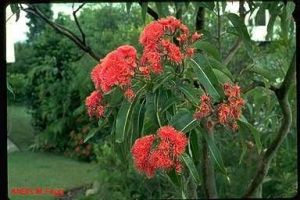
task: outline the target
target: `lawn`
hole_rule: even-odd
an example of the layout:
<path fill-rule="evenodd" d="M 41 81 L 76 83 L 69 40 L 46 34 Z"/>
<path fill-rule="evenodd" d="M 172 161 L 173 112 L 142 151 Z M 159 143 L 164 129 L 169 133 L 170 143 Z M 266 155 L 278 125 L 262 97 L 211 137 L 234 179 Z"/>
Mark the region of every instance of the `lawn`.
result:
<path fill-rule="evenodd" d="M 23 196 L 17 196 L 10 193 L 12 188 L 24 188 L 61 189 L 66 190 L 92 183 L 96 179 L 95 175 L 97 174 L 97 164 L 81 162 L 60 155 L 50 154 L 52 153 L 26 151 L 33 142 L 34 135 L 34 131 L 30 123 L 30 116 L 24 107 L 16 106 L 9 106 L 7 120 L 9 138 L 22 150 L 14 152 L 8 154 L 8 186 L 9 190 L 8 193 L 11 199 L 14 200 L 32 199 L 34 200 L 53 199 L 55 198 L 49 195 Z"/>
<path fill-rule="evenodd" d="M 43 188 L 58 189 L 62 189 L 66 190 L 88 184 L 93 182 L 97 173 L 97 166 L 96 164 L 80 162 L 72 159 L 61 156 L 48 153 L 26 152 L 15 152 L 8 154 L 8 180 L 9 194 L 12 200 L 25 199 L 54 199 L 49 196 L 11 196 L 10 193 L 11 189 L 15 187 Z"/>
<path fill-rule="evenodd" d="M 8 106 L 7 109 L 7 125 L 9 138 L 10 138 L 12 142 L 16 144 L 21 150 L 24 150 L 33 143 L 34 139 L 34 130 L 32 126 L 31 125 L 31 117 L 26 108 L 22 106 Z"/>

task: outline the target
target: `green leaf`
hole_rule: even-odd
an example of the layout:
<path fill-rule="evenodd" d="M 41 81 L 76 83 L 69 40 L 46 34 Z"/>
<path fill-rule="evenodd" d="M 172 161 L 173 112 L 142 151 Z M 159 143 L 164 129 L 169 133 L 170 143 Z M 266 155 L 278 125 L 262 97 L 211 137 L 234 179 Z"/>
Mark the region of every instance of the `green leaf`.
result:
<path fill-rule="evenodd" d="M 169 179 L 169 181 L 177 187 L 180 188 L 181 186 L 181 180 L 179 176 L 177 174 L 173 168 L 172 170 L 171 170 L 167 172 L 167 176 Z"/>
<path fill-rule="evenodd" d="M 223 162 L 221 154 L 214 141 L 211 136 L 208 136 L 208 133 L 204 131 L 205 130 L 201 127 L 200 127 L 201 133 L 205 139 L 208 145 L 208 147 L 215 164 L 216 164 L 217 168 L 223 175 L 227 176 L 227 172 Z"/>
<path fill-rule="evenodd" d="M 207 54 L 220 61 L 221 59 L 221 57 L 219 51 L 216 47 L 217 46 L 215 46 L 209 42 L 201 40 L 199 41 L 197 41 L 194 45 L 196 48 L 202 50 L 207 53 Z"/>
<path fill-rule="evenodd" d="M 221 97 L 220 95 L 209 78 L 208 77 L 206 73 L 204 72 L 202 68 L 195 60 L 191 59 L 190 58 L 191 62 L 192 67 L 198 78 L 200 82 L 205 88 L 209 94 L 210 95 L 217 101 L 219 101 Z"/>
<path fill-rule="evenodd" d="M 159 17 L 160 18 L 165 17 L 163 10 L 162 3 L 160 2 L 155 2 L 155 3 Z"/>
<path fill-rule="evenodd" d="M 189 132 L 191 130 L 197 126 L 197 121 L 193 118 L 193 114 L 189 111 L 187 109 L 183 109 L 179 111 L 172 117 L 170 122 L 169 122 L 172 126 L 178 130 L 179 130 L 185 133 Z"/>
<path fill-rule="evenodd" d="M 184 84 L 180 84 L 177 86 L 180 91 L 186 96 L 187 100 L 191 102 L 194 106 L 197 106 L 200 102 L 200 96 L 204 93 L 201 89 L 197 89 L 191 86 L 192 85 Z"/>
<path fill-rule="evenodd" d="M 194 3 L 196 8 L 201 7 L 209 9 L 209 10 L 213 11 L 215 6 L 214 2 L 192 2 Z"/>
<path fill-rule="evenodd" d="M 156 111 L 156 107 L 154 98 L 154 94 L 152 93 L 148 93 L 146 97 L 145 110 L 146 108 L 145 115 L 143 125 L 143 131 L 142 129 L 143 134 L 146 133 L 154 133 L 159 127 L 158 121 L 157 120 Z"/>
<path fill-rule="evenodd" d="M 133 2 L 126 2 L 126 10 L 129 15 L 130 11 L 130 10 Z"/>
<path fill-rule="evenodd" d="M 129 128 L 130 119 L 132 111 L 133 102 L 129 102 L 126 100 L 124 100 L 117 115 L 116 122 L 116 133 L 115 138 L 116 142 L 121 143 L 123 142 L 127 131 L 128 126 Z"/>
<path fill-rule="evenodd" d="M 163 75 L 157 79 L 156 78 L 155 83 L 153 88 L 153 92 L 154 92 L 159 88 L 166 82 L 172 78 L 172 74 L 170 73 L 163 73 Z"/>
<path fill-rule="evenodd" d="M 181 157 L 185 164 L 188 168 L 190 172 L 190 173 L 192 176 L 197 185 L 201 185 L 201 182 L 200 177 L 198 173 L 194 163 L 192 159 L 191 160 L 190 156 L 185 153 L 181 156 Z"/>
<path fill-rule="evenodd" d="M 197 133 L 193 130 L 190 132 L 189 139 L 189 143 L 192 157 L 194 161 L 194 162 L 196 166 L 199 162 L 200 155 L 200 151 L 198 137 Z"/>
<path fill-rule="evenodd" d="M 217 69 L 213 69 L 213 71 L 217 78 L 221 83 L 225 83 L 227 82 L 232 83 L 232 81 L 226 74 L 221 71 Z"/>
<path fill-rule="evenodd" d="M 276 78 L 276 74 L 274 73 L 270 73 L 270 71 L 264 68 L 262 67 L 264 66 L 262 66 L 257 63 L 258 64 L 256 64 L 252 67 L 250 67 L 252 68 L 248 70 L 251 71 L 252 71 L 262 76 L 272 82 L 275 82 L 277 77 Z"/>
<path fill-rule="evenodd" d="M 142 5 L 141 4 L 142 10 L 142 17 L 144 24 L 146 20 L 146 16 L 148 7 L 148 2 L 143 2 L 141 3 Z"/>
<path fill-rule="evenodd" d="M 19 4 L 11 4 L 10 6 L 13 14 L 16 14 L 16 23 L 19 19 L 20 15 L 20 9 L 18 5 Z"/>
<path fill-rule="evenodd" d="M 243 124 L 244 125 L 249 129 L 252 134 L 254 138 L 255 143 L 257 148 L 258 153 L 260 154 L 262 149 L 262 143 L 261 145 L 260 135 L 256 128 L 251 125 L 244 116 L 240 116 L 242 117 L 238 120 L 239 125 Z"/>
<path fill-rule="evenodd" d="M 85 136 L 84 143 L 85 143 L 93 137 L 94 137 L 96 133 L 100 130 L 98 126 L 97 128 L 95 128 L 91 129 L 86 137 Z"/>
<path fill-rule="evenodd" d="M 232 74 L 227 67 L 227 66 L 224 65 L 220 62 L 212 57 L 208 56 L 207 55 L 207 59 L 210 64 L 213 68 L 218 70 L 222 72 L 228 77 L 232 80 L 234 79 Z"/>
<path fill-rule="evenodd" d="M 133 141 L 134 141 L 139 137 L 142 135 L 141 132 L 143 127 L 143 123 L 145 114 L 145 104 L 146 98 L 142 99 L 141 103 L 139 102 L 137 102 L 133 109 L 132 120 L 133 121 L 132 126 L 132 132 L 133 132 L 130 146 L 132 145 Z"/>
<path fill-rule="evenodd" d="M 242 151 L 239 161 L 239 165 L 240 165 L 246 153 L 247 149 L 247 147 L 245 143 L 243 141 L 242 146 Z"/>
<path fill-rule="evenodd" d="M 15 94 L 11 86 L 7 80 L 7 88 L 9 92 L 13 94 L 13 95 L 15 99 Z"/>
<path fill-rule="evenodd" d="M 227 17 L 233 25 L 239 35 L 242 39 L 245 45 L 248 55 L 252 58 L 253 58 L 253 54 L 252 43 L 251 39 L 246 26 L 239 16 L 237 14 L 231 13 L 227 13 L 226 15 Z"/>

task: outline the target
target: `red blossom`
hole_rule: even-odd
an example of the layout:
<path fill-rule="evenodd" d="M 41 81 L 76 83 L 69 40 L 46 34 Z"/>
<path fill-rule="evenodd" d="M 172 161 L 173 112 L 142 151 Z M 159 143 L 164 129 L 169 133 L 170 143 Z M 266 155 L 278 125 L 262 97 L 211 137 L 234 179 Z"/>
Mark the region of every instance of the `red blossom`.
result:
<path fill-rule="evenodd" d="M 199 106 L 194 114 L 194 118 L 198 120 L 203 119 L 201 118 L 209 116 L 212 112 L 211 102 L 211 98 L 207 95 L 205 94 L 201 96 L 201 102 L 200 106 Z"/>
<path fill-rule="evenodd" d="M 98 91 L 95 91 L 91 93 L 91 95 L 86 98 L 85 103 L 86 106 L 88 111 L 89 116 L 92 117 L 94 116 L 98 118 L 103 116 L 104 114 L 105 108 L 106 107 L 102 105 L 101 102 L 103 98 L 102 94 Z"/>
<path fill-rule="evenodd" d="M 148 177 L 152 177 L 156 170 L 169 170 L 174 168 L 177 172 L 181 172 L 182 166 L 179 160 L 179 156 L 181 156 L 185 150 L 188 141 L 185 135 L 171 126 L 165 126 L 160 128 L 157 132 L 157 138 L 153 135 L 143 137 L 136 140 L 133 146 L 131 151 L 134 159 L 134 163 L 136 167 L 140 172 L 144 172 Z M 158 144 L 154 145 L 155 139 Z"/>
<path fill-rule="evenodd" d="M 113 86 L 118 86 L 123 87 L 130 84 L 132 78 L 134 74 L 134 70 L 136 66 L 136 51 L 133 47 L 128 45 L 124 45 L 106 55 L 104 59 L 102 59 L 100 64 L 97 64 L 95 68 L 91 71 L 91 77 L 97 90 L 100 89 L 105 93 L 111 90 Z"/>
<path fill-rule="evenodd" d="M 130 88 L 128 88 L 125 92 L 124 94 L 126 98 L 130 101 L 132 101 L 134 99 L 135 95 L 134 91 Z"/>
<path fill-rule="evenodd" d="M 223 87 L 224 88 L 224 92 L 227 97 L 240 97 L 240 87 L 237 85 L 232 85 L 229 83 L 225 83 Z"/>
<path fill-rule="evenodd" d="M 183 56 L 180 51 L 179 47 L 177 46 L 173 43 L 172 43 L 168 40 L 163 40 L 162 39 L 161 44 L 163 48 L 166 52 L 166 54 L 170 60 L 176 63 L 181 63 L 183 58 Z"/>
<path fill-rule="evenodd" d="M 194 42 L 200 39 L 201 39 L 202 35 L 202 34 L 197 33 L 199 32 L 195 32 L 192 36 L 192 42 Z"/>
<path fill-rule="evenodd" d="M 152 177 L 154 174 L 155 170 L 153 166 L 149 162 L 149 157 L 152 145 L 154 141 L 155 137 L 154 135 L 148 135 L 141 138 L 137 139 L 132 147 L 131 152 L 133 156 L 134 160 L 135 167 L 141 172 L 144 172 L 148 177 Z"/>
<path fill-rule="evenodd" d="M 218 110 L 218 117 L 219 123 L 224 124 L 228 121 L 228 119 L 230 116 L 231 110 L 229 106 L 227 104 L 223 103 L 219 105 Z"/>

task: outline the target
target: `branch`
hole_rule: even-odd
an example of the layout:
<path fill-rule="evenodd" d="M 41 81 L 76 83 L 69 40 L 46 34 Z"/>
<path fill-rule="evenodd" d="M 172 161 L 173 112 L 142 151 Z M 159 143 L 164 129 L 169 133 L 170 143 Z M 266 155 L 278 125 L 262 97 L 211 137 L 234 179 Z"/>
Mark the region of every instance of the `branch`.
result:
<path fill-rule="evenodd" d="M 71 31 L 65 27 L 52 21 L 45 16 L 39 9 L 29 4 L 28 3 L 28 8 L 20 8 L 24 11 L 32 14 L 38 17 L 43 20 L 43 21 L 49 25 L 59 33 L 67 37 L 72 41 L 81 49 L 87 53 L 94 59 L 99 63 L 100 57 L 76 35 Z"/>
<path fill-rule="evenodd" d="M 235 55 L 239 49 L 242 45 L 242 40 L 239 38 L 238 38 L 235 43 L 233 47 L 230 49 L 228 54 L 224 60 L 223 63 L 226 67 Z"/>
<path fill-rule="evenodd" d="M 238 38 L 233 46 L 229 51 L 228 55 L 226 57 L 223 62 L 224 65 L 227 66 L 239 49 L 242 45 L 242 41 L 241 38 Z M 245 0 L 244 2 L 244 0 L 240 0 L 239 3 L 239 12 L 240 16 L 244 23 L 244 21 L 246 13 L 244 5 Z"/>
<path fill-rule="evenodd" d="M 147 13 L 155 19 L 153 20 L 158 20 L 159 18 L 158 14 L 152 9 L 148 6 L 147 7 Z M 142 3 L 140 0 L 139 4 L 142 8 Z"/>
<path fill-rule="evenodd" d="M 73 12 L 73 16 L 76 24 L 81 34 L 82 38 L 82 40 L 83 44 L 85 44 L 86 46 L 85 35 L 78 21 L 76 14 L 85 4 L 86 3 L 82 3 L 74 12 L 74 2 L 72 6 Z"/>
<path fill-rule="evenodd" d="M 279 88 L 275 90 L 275 93 L 281 108 L 283 116 L 283 121 L 282 119 L 281 125 L 277 134 L 275 138 L 262 156 L 261 160 L 259 162 L 258 168 L 254 178 L 250 184 L 244 195 L 245 199 L 246 198 L 252 197 L 255 192 L 256 192 L 257 188 L 261 186 L 263 180 L 267 174 L 271 163 L 272 159 L 278 150 L 283 141 L 287 135 L 290 129 L 292 121 L 292 113 L 290 105 L 288 101 L 288 92 L 291 86 L 295 80 L 296 70 L 296 66 L 295 62 L 296 58 L 296 52 L 295 52 L 283 82 Z"/>
<path fill-rule="evenodd" d="M 202 31 L 204 27 L 204 23 L 205 9 L 204 7 L 199 7 L 196 15 L 196 24 L 195 22 L 196 31 L 202 32 Z"/>
<path fill-rule="evenodd" d="M 209 148 L 205 138 L 203 136 L 202 141 L 202 150 L 203 160 L 202 169 L 204 185 L 204 189 L 206 197 L 206 198 L 210 199 L 214 199 L 218 198 L 218 197 L 215 180 L 214 168 L 209 151 Z M 206 134 L 208 134 L 208 137 L 213 137 L 213 133 L 212 130 L 207 129 L 207 133 L 203 133 Z"/>

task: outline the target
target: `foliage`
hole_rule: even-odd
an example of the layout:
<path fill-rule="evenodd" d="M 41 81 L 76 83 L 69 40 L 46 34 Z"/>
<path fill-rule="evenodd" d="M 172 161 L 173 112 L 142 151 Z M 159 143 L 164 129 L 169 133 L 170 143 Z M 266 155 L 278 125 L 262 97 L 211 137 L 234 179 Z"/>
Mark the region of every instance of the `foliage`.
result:
<path fill-rule="evenodd" d="M 29 47 L 23 47 L 33 49 L 32 61 L 28 61 L 30 67 L 27 97 L 30 101 L 35 127 L 43 131 L 39 136 L 37 147 L 47 146 L 56 151 L 66 151 L 70 154 L 76 155 L 75 149 L 79 149 L 77 155 L 81 156 L 90 143 L 95 143 L 91 159 L 96 157 L 101 166 L 100 179 L 102 187 L 98 195 L 102 197 L 129 198 L 143 198 L 149 196 L 155 198 L 186 198 L 207 197 L 203 154 L 209 154 L 211 163 L 208 168 L 216 173 L 211 178 L 215 180 L 219 197 L 239 197 L 243 195 L 255 173 L 257 166 L 263 154 L 274 139 L 281 124 L 282 114 L 274 88 L 280 87 L 289 68 L 295 50 L 295 35 L 293 31 L 294 23 L 292 19 L 293 3 L 269 2 L 259 3 L 248 1 L 249 14 L 253 14 L 255 9 L 269 10 L 271 17 L 268 27 L 268 37 L 270 41 L 266 46 L 251 40 L 251 33 L 244 23 L 243 13 L 238 14 L 225 12 L 225 4 L 219 2 L 153 3 L 142 3 L 140 8 L 135 4 L 108 4 L 96 9 L 93 5 L 85 7 L 78 18 L 86 35 L 87 44 L 102 58 L 113 50 L 124 44 L 129 44 L 137 49 L 137 57 L 143 56 L 143 46 L 138 44 L 139 34 L 152 19 L 146 14 L 147 5 L 161 17 L 172 15 L 182 19 L 192 32 L 196 29 L 195 24 L 200 9 L 205 8 L 205 24 L 202 39 L 193 45 L 197 50 L 192 58 L 185 58 L 183 62 L 177 65 L 166 59 L 163 63 L 164 72 L 160 74 L 152 74 L 146 79 L 143 75 L 133 77 L 131 86 L 136 95 L 131 101 L 123 95 L 125 89 L 116 87 L 102 98 L 108 105 L 104 114 L 105 118 L 95 120 L 89 119 L 83 105 L 86 97 L 94 89 L 89 79 L 92 67 L 98 64 L 86 56 L 82 56 L 78 49 L 68 40 L 54 33 L 47 26 Z M 189 141 L 185 152 L 180 159 L 184 165 L 183 170 L 178 174 L 173 171 L 158 171 L 157 176 L 149 180 L 133 171 L 130 151 L 136 139 L 155 133 L 161 126 L 171 125 L 188 137 Z M 296 152 L 295 136 L 296 138 L 295 110 L 293 116 L 293 123 L 285 142 L 272 162 L 269 172 L 262 185 L 262 196 L 266 197 L 291 196 L 295 194 L 296 170 L 295 164 Z M 237 117 L 238 132 L 233 132 L 230 128 L 219 125 L 214 126 L 213 134 L 209 134 L 210 128 L 206 126 L 212 120 L 215 124 L 214 117 L 195 120 L 193 115 L 201 104 L 200 95 L 208 94 L 212 99 L 212 107 L 218 106 L 226 99 L 223 87 L 224 83 L 239 84 L 241 88 L 241 96 L 246 102 L 241 116 Z M 80 34 L 76 26 L 68 16 L 61 15 L 56 21 Z M 288 102 L 295 108 L 295 85 L 291 85 Z M 224 62 L 232 53 L 231 49 L 236 41 L 241 43 L 233 57 L 228 62 Z M 15 72 L 26 72 L 19 62 L 10 69 Z M 139 183 L 141 187 L 137 189 L 131 182 Z M 20 49 L 22 56 L 27 51 Z M 283 174 L 278 172 L 284 169 Z M 170 182 L 175 188 L 170 187 Z"/>

